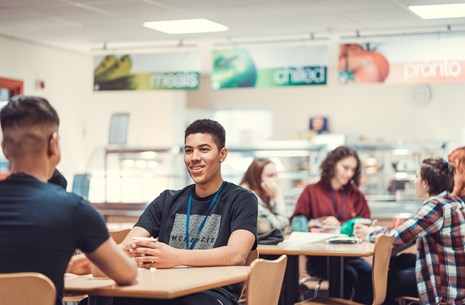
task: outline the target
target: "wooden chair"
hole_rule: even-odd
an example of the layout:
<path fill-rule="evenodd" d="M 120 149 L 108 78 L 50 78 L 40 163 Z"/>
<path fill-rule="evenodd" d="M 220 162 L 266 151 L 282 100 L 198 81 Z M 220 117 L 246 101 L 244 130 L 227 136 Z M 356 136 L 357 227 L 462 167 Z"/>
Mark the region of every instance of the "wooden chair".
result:
<path fill-rule="evenodd" d="M 110 236 L 112 237 L 116 244 L 120 244 L 124 239 L 130 231 L 131 229 L 128 228 L 126 229 L 115 231 L 110 231 Z"/>
<path fill-rule="evenodd" d="M 26 272 L 22 273 L 12 273 L 0 274 L 0 304 L 17 305 L 54 305 L 56 301 L 56 289 L 52 281 L 46 276 L 42 274 L 33 272 Z"/>
<path fill-rule="evenodd" d="M 405 296 L 403 296 L 396 298 L 396 300 L 399 305 L 408 305 L 421 304 L 421 302 L 419 298 L 417 297 Z M 437 304 L 441 305 L 447 305 L 447 303 L 442 301 Z"/>
<path fill-rule="evenodd" d="M 419 298 L 407 296 L 404 296 L 396 298 L 397 303 L 400 305 L 407 305 L 420 304 L 420 302 Z"/>
<path fill-rule="evenodd" d="M 304 255 L 299 255 L 298 261 L 299 271 L 299 293 L 302 297 L 307 290 L 313 290 L 313 297 L 318 297 L 320 290 L 328 290 L 329 284 L 327 278 L 322 278 L 315 276 L 310 275 L 307 271 L 307 257 Z"/>
<path fill-rule="evenodd" d="M 372 283 L 373 287 L 373 305 L 381 305 L 385 300 L 387 288 L 387 280 L 390 258 L 394 236 L 380 236 L 375 245 L 373 257 Z M 296 305 L 321 305 L 325 304 L 330 305 L 362 305 L 354 301 L 337 298 L 323 297 L 317 297 L 294 304 Z"/>
<path fill-rule="evenodd" d="M 257 249 L 250 251 L 248 256 L 246 260 L 246 266 L 250 266 L 259 256 L 259 253 Z M 242 290 L 238 303 L 241 304 L 245 304 L 246 302 L 246 282 L 244 282 Z"/>
<path fill-rule="evenodd" d="M 250 266 L 257 258 L 258 260 L 259 254 L 258 249 L 255 249 L 250 251 L 248 256 L 246 260 L 246 266 Z"/>
<path fill-rule="evenodd" d="M 246 283 L 247 287 L 246 294 L 246 305 L 277 305 L 279 300 L 284 274 L 286 269 L 287 257 L 286 255 L 281 255 L 278 259 L 272 260 L 256 259 L 251 265 L 251 270 Z"/>

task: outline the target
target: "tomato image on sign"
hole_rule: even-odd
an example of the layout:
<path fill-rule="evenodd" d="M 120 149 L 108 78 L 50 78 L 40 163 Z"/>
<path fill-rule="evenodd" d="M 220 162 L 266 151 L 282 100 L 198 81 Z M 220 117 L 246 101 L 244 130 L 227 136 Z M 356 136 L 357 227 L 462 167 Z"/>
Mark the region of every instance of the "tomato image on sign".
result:
<path fill-rule="evenodd" d="M 360 83 L 375 83 L 384 82 L 389 73 L 389 63 L 385 56 L 373 49 L 371 49 L 369 43 L 364 47 L 359 44 L 345 44 L 340 45 L 339 60 L 339 79 L 341 83 L 345 84 L 352 81 Z"/>
<path fill-rule="evenodd" d="M 254 87 L 257 79 L 257 70 L 254 61 L 248 52 L 243 49 L 236 49 L 234 50 L 227 50 L 215 51 L 213 55 L 213 62 L 214 64 L 211 79 L 213 89 L 243 87 Z"/>

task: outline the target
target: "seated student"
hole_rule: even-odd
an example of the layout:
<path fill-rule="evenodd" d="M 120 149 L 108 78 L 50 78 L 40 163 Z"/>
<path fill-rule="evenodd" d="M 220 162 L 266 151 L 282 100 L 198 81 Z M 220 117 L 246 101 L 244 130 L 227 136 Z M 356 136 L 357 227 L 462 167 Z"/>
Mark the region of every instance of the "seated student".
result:
<path fill-rule="evenodd" d="M 254 192 L 258 200 L 258 213 L 257 234 L 264 234 L 274 229 L 278 229 L 282 231 L 289 231 L 289 221 L 285 214 L 285 206 L 284 197 L 278 183 L 276 165 L 269 159 L 259 159 L 252 160 L 252 162 L 245 173 L 240 184 L 241 186 Z"/>
<path fill-rule="evenodd" d="M 51 177 L 48 181 L 48 182 L 59 186 L 66 190 L 67 186 L 67 181 L 65 177 L 57 170 L 59 169 L 55 169 Z"/>
<path fill-rule="evenodd" d="M 146 209 L 121 245 L 137 260 L 139 267 L 169 268 L 180 265 L 199 266 L 244 265 L 250 250 L 256 248 L 257 200 L 253 194 L 243 188 L 223 180 L 221 173 L 221 163 L 226 159 L 228 151 L 225 146 L 225 130 L 218 122 L 203 118 L 190 124 L 185 131 L 184 161 L 187 169 L 195 184 L 186 187 L 180 190 L 167 190 L 161 193 Z M 218 304 L 229 305 L 236 304 L 241 288 L 241 284 L 205 291 L 171 300 L 133 299 L 115 298 L 114 304 Z M 151 236 L 159 238 L 157 242 L 145 241 L 132 242 L 135 236 L 147 237 Z"/>
<path fill-rule="evenodd" d="M 125 285 L 134 283 L 137 275 L 136 265 L 110 238 L 102 217 L 87 201 L 76 195 L 68 193 L 59 186 L 47 182 L 50 178 L 61 157 L 58 134 L 59 118 L 54 108 L 43 97 L 16 96 L 0 110 L 0 121 L 3 134 L 2 150 L 10 165 L 11 173 L 6 179 L 0 182 L 0 240 L 2 241 L 0 253 L 0 273 L 27 272 L 39 272 L 49 277 L 55 285 L 57 290 L 56 304 L 62 304 L 64 274 L 71 257 L 77 247 L 85 252 L 91 261 L 119 284 Z"/>
<path fill-rule="evenodd" d="M 455 195 L 461 197 L 465 202 L 465 146 L 454 149 L 448 156 L 448 161 L 453 164 L 455 169 L 454 178 L 454 190 L 451 192 Z"/>
<path fill-rule="evenodd" d="M 454 186 L 454 166 L 441 158 L 428 158 L 423 161 L 416 177 L 415 184 L 417 195 L 425 200 L 422 206 L 413 217 L 407 220 L 400 226 L 391 230 L 371 228 L 360 224 L 355 225 L 354 233 L 357 237 L 372 241 L 378 236 L 392 231 L 395 235 L 394 245 L 402 245 L 416 240 L 417 248 L 416 271 L 416 279 L 418 292 L 421 304 L 436 304 L 443 302 L 450 304 L 462 304 L 465 299 L 465 280 L 463 273 L 465 266 L 465 249 L 464 245 L 465 235 L 465 203 L 457 196 L 450 193 Z"/>
<path fill-rule="evenodd" d="M 308 227 L 311 231 L 315 223 L 327 227 L 332 227 L 338 229 L 341 224 L 357 216 L 370 219 L 370 211 L 364 195 L 359 189 L 361 174 L 361 163 L 357 153 L 354 149 L 346 146 L 339 146 L 329 153 L 320 165 L 321 177 L 317 183 L 306 186 L 297 202 L 292 218 L 293 229 L 296 222 L 304 217 L 308 223 Z M 371 273 L 371 266 L 365 259 L 345 257 L 344 262 L 344 298 L 350 299 L 355 285 L 360 276 Z M 319 256 L 312 256 L 307 258 L 307 269 L 309 274 L 322 278 L 327 276 L 327 257 Z M 337 279 L 339 275 L 339 259 L 331 264 L 331 277 Z M 338 281 L 332 281 L 329 294 L 336 297 L 339 293 Z"/>

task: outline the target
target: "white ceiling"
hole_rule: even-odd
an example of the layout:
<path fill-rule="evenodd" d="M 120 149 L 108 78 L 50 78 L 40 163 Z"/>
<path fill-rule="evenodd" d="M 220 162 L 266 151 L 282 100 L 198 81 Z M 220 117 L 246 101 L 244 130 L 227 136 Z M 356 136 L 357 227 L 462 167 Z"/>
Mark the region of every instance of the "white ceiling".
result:
<path fill-rule="evenodd" d="M 409 11 L 407 5 L 419 4 L 456 3 L 461 1 L 449 0 L 424 1 L 412 0 L 0 0 L 0 35 L 56 46 L 63 48 L 87 52 L 97 48 L 102 49 L 104 43 L 109 48 L 125 45 L 135 46 L 173 44 L 178 43 L 182 39 L 183 43 L 208 41 L 215 42 L 237 41 L 299 37 L 320 37 L 354 35 L 358 31 L 362 36 L 371 33 L 394 33 L 436 31 L 446 31 L 448 24 L 452 31 L 465 31 L 465 18 L 433 20 L 423 20 Z M 141 25 L 146 21 L 156 21 L 189 18 L 206 18 L 228 26 L 230 30 L 226 32 L 182 35 L 170 35 L 148 29 Z"/>

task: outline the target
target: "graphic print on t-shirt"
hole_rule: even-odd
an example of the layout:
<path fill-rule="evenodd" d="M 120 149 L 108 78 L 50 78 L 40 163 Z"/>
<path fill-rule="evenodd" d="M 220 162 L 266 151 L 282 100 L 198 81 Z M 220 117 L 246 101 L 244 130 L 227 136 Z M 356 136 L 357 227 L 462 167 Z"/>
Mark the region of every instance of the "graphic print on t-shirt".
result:
<path fill-rule="evenodd" d="M 204 226 L 200 233 L 196 244 L 195 245 L 194 249 L 212 249 L 217 238 L 221 221 L 221 215 L 214 214 L 208 216 Z M 186 249 L 186 214 L 181 214 L 177 213 L 174 222 L 170 236 L 169 245 L 179 249 Z M 189 223 L 189 245 L 191 244 L 193 239 L 196 235 L 199 227 L 205 216 L 206 215 L 191 215 Z"/>

